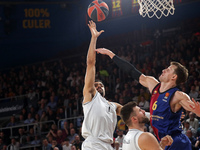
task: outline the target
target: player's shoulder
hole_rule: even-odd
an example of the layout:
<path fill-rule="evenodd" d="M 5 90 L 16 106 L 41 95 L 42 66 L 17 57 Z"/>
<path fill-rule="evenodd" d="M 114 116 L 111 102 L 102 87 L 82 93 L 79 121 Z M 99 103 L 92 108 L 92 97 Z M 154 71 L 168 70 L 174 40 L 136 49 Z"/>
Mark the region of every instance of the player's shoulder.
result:
<path fill-rule="evenodd" d="M 155 136 L 149 132 L 144 132 L 140 135 L 139 140 L 143 141 L 147 141 L 150 137 L 151 138 Z"/>
<path fill-rule="evenodd" d="M 151 76 L 146 76 L 147 79 L 146 80 L 148 84 L 148 88 L 150 92 L 151 94 L 153 90 L 156 86 L 157 85 L 160 83 L 155 77 Z"/>
<path fill-rule="evenodd" d="M 185 92 L 181 91 L 179 91 L 179 90 L 175 92 L 173 98 L 172 96 L 171 104 L 179 104 L 180 106 L 180 102 L 188 101 L 190 99 L 189 94 L 188 96 Z"/>
<path fill-rule="evenodd" d="M 150 140 L 151 141 L 152 138 L 154 138 L 152 134 L 148 132 L 144 132 L 139 136 L 138 140 L 138 144 L 140 148 L 144 147 L 144 146 L 147 142 L 148 144 Z"/>
<path fill-rule="evenodd" d="M 175 97 L 176 99 L 181 100 L 189 97 L 185 92 L 177 90 L 174 95 L 174 99 Z"/>
<path fill-rule="evenodd" d="M 83 105 L 87 104 L 92 101 L 94 101 L 94 98 L 95 100 L 98 96 L 99 95 L 97 91 L 95 89 L 94 93 L 89 92 L 85 92 L 83 98 L 83 102 L 82 103 Z"/>
<path fill-rule="evenodd" d="M 138 140 L 138 144 L 141 149 L 151 149 L 155 150 L 160 149 L 159 146 L 158 142 L 157 141 L 157 140 L 154 135 L 148 132 L 145 132 L 141 134 Z"/>

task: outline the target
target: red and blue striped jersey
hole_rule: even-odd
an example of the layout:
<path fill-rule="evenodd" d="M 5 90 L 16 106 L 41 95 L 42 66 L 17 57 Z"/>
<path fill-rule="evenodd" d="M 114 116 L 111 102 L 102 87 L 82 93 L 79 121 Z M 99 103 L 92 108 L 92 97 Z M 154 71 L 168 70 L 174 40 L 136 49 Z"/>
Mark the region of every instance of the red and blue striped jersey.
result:
<path fill-rule="evenodd" d="M 160 83 L 157 85 L 156 85 L 152 92 L 152 94 L 150 104 L 150 123 L 153 129 L 154 133 L 158 139 L 159 140 L 161 140 L 161 138 L 167 135 L 171 135 L 174 133 L 183 131 L 182 130 L 182 128 L 180 120 L 182 112 L 182 109 L 175 113 L 173 112 L 172 111 L 170 107 L 170 101 L 177 90 L 180 90 L 176 87 L 172 88 L 166 91 L 161 93 L 159 92 L 160 84 Z"/>

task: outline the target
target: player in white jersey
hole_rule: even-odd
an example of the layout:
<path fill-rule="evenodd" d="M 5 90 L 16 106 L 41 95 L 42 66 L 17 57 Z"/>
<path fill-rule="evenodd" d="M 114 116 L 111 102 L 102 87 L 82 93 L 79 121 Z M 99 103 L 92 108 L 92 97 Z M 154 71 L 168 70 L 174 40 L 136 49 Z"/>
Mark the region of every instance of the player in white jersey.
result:
<path fill-rule="evenodd" d="M 144 132 L 144 127 L 146 122 L 147 124 L 149 121 L 148 117 L 145 115 L 145 111 L 139 108 L 135 102 L 130 102 L 128 103 L 122 107 L 121 112 L 121 116 L 123 120 L 126 124 L 127 125 L 129 130 L 124 139 L 123 142 L 122 150 L 161 150 L 165 149 L 165 146 L 168 146 L 172 144 L 173 140 L 169 135 L 166 136 L 161 139 L 160 143 L 158 143 L 158 142 L 154 135 L 148 132 Z"/>
<path fill-rule="evenodd" d="M 87 59 L 87 65 L 85 79 L 85 83 L 83 91 L 83 97 L 84 95 L 83 104 L 84 119 L 82 127 L 82 135 L 85 139 L 82 145 L 82 150 L 111 150 L 113 149 L 111 145 L 113 142 L 113 135 L 115 128 L 117 120 L 117 115 L 120 115 L 121 105 L 117 103 L 113 103 L 108 101 L 104 98 L 105 94 L 105 91 L 103 83 L 99 81 L 95 83 L 95 78 L 96 70 L 95 66 L 96 58 L 96 42 L 99 35 L 105 31 L 101 30 L 99 33 L 96 29 L 96 25 L 93 21 L 89 21 L 88 25 L 92 36 L 91 38 L 90 45 L 88 50 Z"/>

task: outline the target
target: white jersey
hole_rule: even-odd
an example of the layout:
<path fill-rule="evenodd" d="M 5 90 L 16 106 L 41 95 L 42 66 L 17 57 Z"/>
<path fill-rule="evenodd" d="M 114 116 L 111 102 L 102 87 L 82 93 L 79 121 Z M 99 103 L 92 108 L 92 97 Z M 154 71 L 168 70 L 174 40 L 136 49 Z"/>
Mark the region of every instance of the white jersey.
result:
<path fill-rule="evenodd" d="M 122 148 L 123 140 L 125 136 L 123 133 L 122 137 L 118 136 L 115 140 L 116 141 L 119 143 L 119 149 L 121 149 Z"/>
<path fill-rule="evenodd" d="M 91 101 L 84 104 L 83 105 L 84 119 L 82 127 L 82 135 L 85 139 L 85 140 L 82 145 L 82 150 L 91 150 L 89 149 L 96 150 L 111 150 L 113 149 L 111 145 L 113 142 L 113 135 L 116 125 L 117 122 L 116 105 L 113 103 L 108 102 L 98 91 L 95 95 Z"/>
<path fill-rule="evenodd" d="M 122 150 L 141 150 L 138 144 L 138 140 L 140 135 L 145 132 L 135 129 L 129 129 L 129 130 L 125 137 L 123 141 Z"/>

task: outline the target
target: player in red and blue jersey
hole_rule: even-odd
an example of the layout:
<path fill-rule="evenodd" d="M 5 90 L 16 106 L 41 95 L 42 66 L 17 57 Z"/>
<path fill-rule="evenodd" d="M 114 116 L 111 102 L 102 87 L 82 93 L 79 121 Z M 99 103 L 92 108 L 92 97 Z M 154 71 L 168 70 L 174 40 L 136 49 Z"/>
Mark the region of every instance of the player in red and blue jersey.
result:
<path fill-rule="evenodd" d="M 200 117 L 200 104 L 193 99 L 191 100 L 189 96 L 185 93 L 179 90 L 177 87 L 180 84 L 186 82 L 188 75 L 188 70 L 178 62 L 171 62 L 170 66 L 162 71 L 162 73 L 159 78 L 159 81 L 153 77 L 144 75 L 131 64 L 128 62 L 122 59 L 109 50 L 104 48 L 100 48 L 96 50 L 98 54 L 99 53 L 107 55 L 117 64 L 119 68 L 128 73 L 135 79 L 138 80 L 141 85 L 148 88 L 151 94 L 152 94 L 150 104 L 150 119 L 151 125 L 158 140 L 159 140 L 167 134 L 172 136 L 174 143 L 170 146 L 164 149 L 171 150 L 191 150 L 191 146 L 190 141 L 187 136 L 181 133 L 182 129 L 180 121 L 181 116 L 183 107 L 185 110 L 194 112 L 198 116 Z"/>
<path fill-rule="evenodd" d="M 152 94 L 150 104 L 150 112 L 151 116 L 150 119 L 150 123 L 153 129 L 154 133 L 158 139 L 160 141 L 162 137 L 166 136 L 167 134 L 172 136 L 173 139 L 175 143 L 174 143 L 169 147 L 165 148 L 173 150 L 171 149 L 179 150 L 177 149 L 189 150 L 191 149 L 191 145 L 190 141 L 187 136 L 181 133 L 182 131 L 182 126 L 180 120 L 181 115 L 182 113 L 182 109 L 181 109 L 176 112 L 171 111 L 170 102 L 175 93 L 175 92 L 179 90 L 177 87 L 171 88 L 168 90 L 164 92 L 160 92 L 159 89 L 161 85 L 160 83 L 152 90 Z"/>

